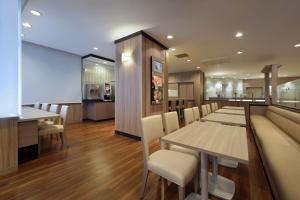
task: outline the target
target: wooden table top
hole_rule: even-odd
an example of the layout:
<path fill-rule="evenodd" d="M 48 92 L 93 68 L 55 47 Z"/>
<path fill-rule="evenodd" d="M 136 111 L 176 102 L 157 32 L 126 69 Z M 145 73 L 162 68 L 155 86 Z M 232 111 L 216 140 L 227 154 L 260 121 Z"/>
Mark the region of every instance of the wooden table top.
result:
<path fill-rule="evenodd" d="M 42 119 L 57 118 L 59 117 L 59 115 L 54 113 L 49 112 L 38 109 L 37 109 L 30 107 L 22 107 L 22 113 L 19 119 L 19 122 L 30 121 L 34 121 Z"/>
<path fill-rule="evenodd" d="M 242 127 L 230 126 L 223 125 L 216 123 L 196 122 L 192 124 L 184 127 L 170 134 L 163 137 L 161 141 L 168 143 L 192 149 L 199 152 L 203 152 L 211 155 L 237 161 L 248 165 L 249 160 L 248 151 L 248 145 L 247 141 L 246 128 Z"/>
<path fill-rule="evenodd" d="M 203 121 L 209 121 L 222 123 L 230 125 L 245 126 L 246 126 L 246 120 L 244 115 L 236 115 L 230 114 L 216 113 L 212 113 L 200 119 Z"/>
<path fill-rule="evenodd" d="M 217 113 L 231 114 L 236 115 L 245 115 L 245 111 L 244 110 L 236 109 L 221 109 L 214 111 Z"/>
<path fill-rule="evenodd" d="M 221 108 L 225 109 L 229 109 L 240 110 L 244 110 L 244 107 L 228 106 L 224 106 Z"/>

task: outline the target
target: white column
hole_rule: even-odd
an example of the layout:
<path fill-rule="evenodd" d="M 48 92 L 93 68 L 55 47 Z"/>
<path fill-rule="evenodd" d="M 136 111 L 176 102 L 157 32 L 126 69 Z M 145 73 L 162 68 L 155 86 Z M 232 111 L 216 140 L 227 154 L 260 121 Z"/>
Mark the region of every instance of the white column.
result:
<path fill-rule="evenodd" d="M 268 106 L 270 103 L 270 87 L 269 89 L 270 81 L 270 76 L 269 72 L 264 73 L 265 75 L 265 102 Z"/>
<path fill-rule="evenodd" d="M 0 99 L 0 118 L 4 118 L 20 114 L 21 106 L 21 69 L 20 65 L 21 57 L 21 49 L 20 26 L 21 4 L 20 0 L 0 0 L 0 66 L 0 92 L 1 96 Z"/>
<path fill-rule="evenodd" d="M 273 104 L 277 104 L 277 92 L 278 76 L 278 65 L 272 65 L 272 71 L 271 69 L 272 79 L 272 102 Z"/>

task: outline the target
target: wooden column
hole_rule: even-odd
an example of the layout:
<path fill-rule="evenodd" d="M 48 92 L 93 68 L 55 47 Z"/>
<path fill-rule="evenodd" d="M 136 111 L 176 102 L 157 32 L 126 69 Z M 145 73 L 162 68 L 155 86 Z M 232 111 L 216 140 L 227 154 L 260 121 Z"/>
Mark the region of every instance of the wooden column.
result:
<path fill-rule="evenodd" d="M 17 155 L 18 147 L 17 122 L 19 118 L 8 118 L 4 119 L 0 119 L 0 175 L 4 175 L 11 172 L 16 171 L 18 166 L 18 153 Z"/>
<path fill-rule="evenodd" d="M 265 72 L 267 73 L 264 73 L 265 77 L 265 102 L 268 106 L 270 103 L 270 86 L 269 88 L 270 82 L 270 76 L 269 72 Z"/>
<path fill-rule="evenodd" d="M 155 114 L 159 114 L 167 111 L 168 95 L 167 87 L 168 81 L 167 48 L 150 36 L 144 32 L 141 31 L 115 41 L 116 47 L 116 61 L 115 74 L 116 82 L 115 91 L 116 95 L 115 102 L 115 113 L 116 133 L 117 133 L 141 137 L 141 118 L 147 116 Z M 164 88 L 163 86 L 164 99 L 163 104 L 157 105 L 151 105 L 151 57 L 152 56 L 162 61 L 164 65 Z M 122 60 L 122 54 L 129 58 L 127 61 Z"/>
<path fill-rule="evenodd" d="M 277 103 L 277 93 L 278 77 L 278 67 L 280 66 L 276 65 L 272 65 L 271 71 L 272 77 L 272 103 L 275 104 Z"/>

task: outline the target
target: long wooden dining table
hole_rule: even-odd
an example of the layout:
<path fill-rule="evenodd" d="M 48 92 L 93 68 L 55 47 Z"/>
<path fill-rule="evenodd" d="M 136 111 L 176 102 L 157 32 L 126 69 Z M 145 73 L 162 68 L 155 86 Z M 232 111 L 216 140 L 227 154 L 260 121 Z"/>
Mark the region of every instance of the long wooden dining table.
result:
<path fill-rule="evenodd" d="M 246 120 L 244 115 L 225 114 L 224 114 L 225 113 L 212 113 L 200 119 L 203 121 L 207 121 L 216 122 L 228 125 L 239 126 L 241 126 L 245 127 L 246 125 Z"/>
<path fill-rule="evenodd" d="M 232 106 L 224 106 L 221 108 L 226 109 L 230 109 L 241 110 L 245 110 L 245 108 L 244 107 Z"/>
<path fill-rule="evenodd" d="M 22 107 L 21 114 L 18 121 L 18 146 L 19 148 L 26 147 L 39 144 L 38 143 L 38 121 L 41 120 L 52 119 L 56 119 L 60 117 L 59 114 L 53 113 L 38 109 L 30 107 Z"/>
<path fill-rule="evenodd" d="M 215 113 L 217 113 L 230 114 L 235 115 L 245 115 L 245 111 L 244 110 L 234 109 L 218 109 L 220 110 L 216 110 Z"/>
<path fill-rule="evenodd" d="M 217 174 L 218 168 L 217 158 L 222 158 L 236 161 L 240 163 L 248 164 L 249 159 L 248 154 L 248 146 L 247 141 L 246 128 L 242 127 L 222 125 L 223 124 L 208 122 L 195 122 L 161 138 L 161 142 L 176 145 L 195 150 L 201 154 L 201 194 L 192 193 L 185 199 L 190 200 L 208 200 L 208 193 L 224 199 L 232 199 L 235 191 L 235 186 L 234 182 Z M 213 167 L 211 177 L 208 173 L 208 157 L 209 155 L 213 157 Z"/>

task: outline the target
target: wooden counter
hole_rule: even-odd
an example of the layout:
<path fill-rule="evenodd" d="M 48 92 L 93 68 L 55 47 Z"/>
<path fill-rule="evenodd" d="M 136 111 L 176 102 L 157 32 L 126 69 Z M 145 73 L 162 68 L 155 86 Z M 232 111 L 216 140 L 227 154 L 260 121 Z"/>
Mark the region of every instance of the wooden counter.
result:
<path fill-rule="evenodd" d="M 85 119 L 89 119 L 97 121 L 98 120 L 112 119 L 115 118 L 115 102 L 103 101 L 85 101 L 84 104 Z"/>

